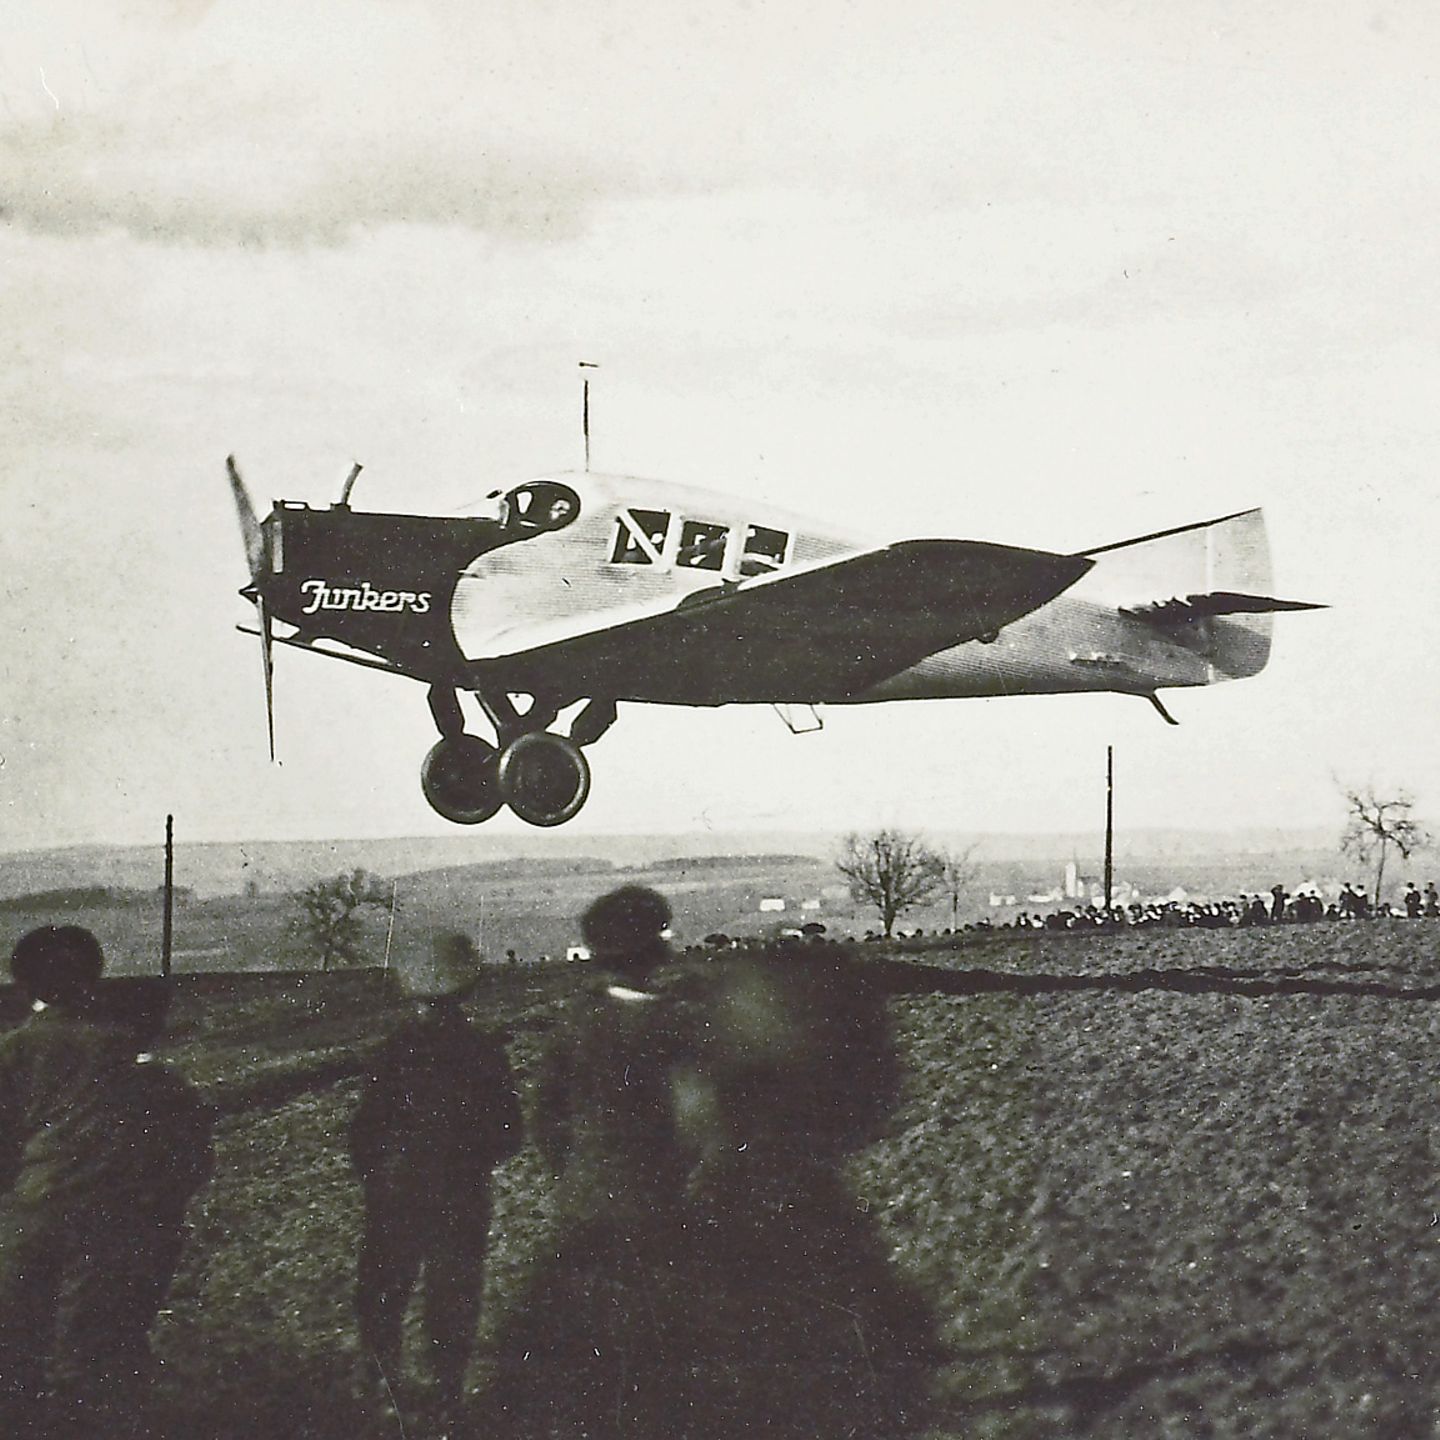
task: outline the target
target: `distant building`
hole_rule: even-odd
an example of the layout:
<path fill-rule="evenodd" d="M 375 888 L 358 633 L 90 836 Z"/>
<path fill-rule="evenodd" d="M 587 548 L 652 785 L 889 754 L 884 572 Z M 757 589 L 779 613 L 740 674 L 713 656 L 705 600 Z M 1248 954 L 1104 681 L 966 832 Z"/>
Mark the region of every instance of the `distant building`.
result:
<path fill-rule="evenodd" d="M 758 909 L 759 913 L 783 913 L 786 908 L 786 900 L 781 897 L 766 897 L 759 900 Z"/>
<path fill-rule="evenodd" d="M 805 899 L 801 903 L 801 909 L 805 911 L 817 911 L 821 909 L 822 903 L 820 898 Z"/>

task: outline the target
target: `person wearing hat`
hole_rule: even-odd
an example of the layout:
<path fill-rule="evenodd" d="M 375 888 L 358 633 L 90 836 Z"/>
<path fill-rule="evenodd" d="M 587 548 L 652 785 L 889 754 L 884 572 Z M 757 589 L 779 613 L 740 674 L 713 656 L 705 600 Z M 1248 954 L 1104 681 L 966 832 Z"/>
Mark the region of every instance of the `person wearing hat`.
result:
<path fill-rule="evenodd" d="M 370 1067 L 350 1129 L 350 1152 L 364 1191 L 364 1220 L 357 1275 L 356 1308 L 365 1369 L 392 1395 L 402 1367 L 402 1320 L 423 1273 L 423 1323 L 429 1362 L 442 1410 L 458 1404 L 471 1352 L 483 1282 L 491 1211 L 491 1170 L 521 1148 L 522 1120 L 514 1078 L 501 1040 L 470 1024 L 461 1003 L 478 979 L 479 956 L 468 936 L 442 933 L 427 952 L 402 962 L 395 972 L 412 1006 L 409 1014 L 382 1043 Z"/>
<path fill-rule="evenodd" d="M 645 887 L 626 885 L 599 898 L 584 914 L 580 927 L 599 979 L 569 1005 L 544 1052 L 537 1081 L 534 1126 L 537 1149 L 560 1180 L 560 1207 L 589 1217 L 594 1196 L 603 1196 L 612 1215 L 625 1208 L 650 1216 L 657 1196 L 667 1195 L 689 1161 L 681 1155 L 673 1122 L 673 1079 L 691 1055 L 685 1005 L 664 979 L 673 959 L 668 939 L 671 911 L 663 896 Z"/>
<path fill-rule="evenodd" d="M 695 1238 L 686 1232 L 686 1188 L 696 1157 L 683 1117 L 695 1058 L 697 1019 L 678 968 L 671 983 L 670 910 L 662 895 L 643 887 L 625 886 L 599 898 L 586 910 L 580 927 L 595 968 L 555 1025 L 538 1062 L 531 1130 L 542 1159 L 557 1181 L 553 1195 L 555 1230 L 527 1273 L 525 1290 L 500 1336 L 496 1385 L 491 1395 L 494 1425 L 508 1433 L 600 1437 L 673 1437 L 685 1433 L 683 1360 L 690 1351 L 696 1297 L 686 1278 Z"/>
<path fill-rule="evenodd" d="M 128 1029 L 107 1017 L 98 997 L 105 956 L 96 937 L 83 927 L 46 925 L 26 933 L 15 945 L 9 962 L 12 979 L 32 1008 L 28 1020 L 0 1038 L 0 1434 L 22 1434 L 33 1420 L 47 1384 L 48 1344 L 54 1329 L 62 1284 L 90 1262 L 84 1244 L 85 1207 L 95 1188 L 108 1117 L 108 1084 L 113 1075 L 132 1061 L 134 1046 Z"/>

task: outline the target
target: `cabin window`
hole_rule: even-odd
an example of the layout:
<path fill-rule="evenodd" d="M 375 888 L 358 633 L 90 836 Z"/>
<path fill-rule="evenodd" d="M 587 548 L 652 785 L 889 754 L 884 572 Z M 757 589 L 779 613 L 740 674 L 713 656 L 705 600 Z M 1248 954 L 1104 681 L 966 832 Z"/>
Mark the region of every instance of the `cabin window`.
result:
<path fill-rule="evenodd" d="M 670 522 L 670 514 L 663 511 L 631 508 L 619 511 L 611 561 L 618 564 L 660 564 Z"/>
<path fill-rule="evenodd" d="M 690 520 L 684 523 L 676 562 L 679 567 L 717 571 L 723 567 L 729 527 L 716 523 Z"/>
<path fill-rule="evenodd" d="M 763 526 L 753 525 L 747 529 L 739 571 L 741 577 L 751 577 L 769 573 L 783 567 L 789 547 L 790 538 L 787 533 Z"/>
<path fill-rule="evenodd" d="M 579 496 L 568 486 L 554 481 L 535 481 L 516 487 L 507 493 L 501 503 L 501 519 L 507 529 L 525 532 L 554 531 L 569 525 L 580 513 Z"/>

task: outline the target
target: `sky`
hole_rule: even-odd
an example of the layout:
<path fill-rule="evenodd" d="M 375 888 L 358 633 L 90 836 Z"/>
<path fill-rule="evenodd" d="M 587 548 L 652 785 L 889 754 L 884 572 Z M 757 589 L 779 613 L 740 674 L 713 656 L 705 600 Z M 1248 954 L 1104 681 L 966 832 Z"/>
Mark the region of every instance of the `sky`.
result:
<path fill-rule="evenodd" d="M 1067 551 L 1263 505 L 1279 594 L 1332 608 L 1279 619 L 1271 667 L 1254 680 L 1167 695 L 1177 730 L 1134 697 L 1088 696 L 830 708 L 821 734 L 793 737 L 770 709 L 623 707 L 620 723 L 591 752 L 595 787 L 571 834 L 904 826 L 982 832 L 1090 830 L 1103 818 L 1105 746 L 1115 748 L 1120 827 L 1341 827 L 1343 783 L 1405 789 L 1440 818 L 1440 569 L 1433 561 L 1440 476 L 1439 11 L 1426 4 L 928 0 L 614 0 L 603 6 L 524 0 L 94 0 L 11 0 L 0 62 L 0 765 L 0 850 L 154 839 L 170 811 L 187 840 L 444 834 L 418 791 L 418 765 L 435 734 L 419 685 L 285 651 L 275 661 L 279 765 L 268 763 L 259 644 L 243 635 L 245 565 L 223 471 L 233 450 L 256 495 L 328 504 L 358 460 L 357 508 L 443 512 L 508 482 L 581 464 L 579 360 L 591 361 L 594 466 L 704 485 L 878 534 L 949 535 Z"/>

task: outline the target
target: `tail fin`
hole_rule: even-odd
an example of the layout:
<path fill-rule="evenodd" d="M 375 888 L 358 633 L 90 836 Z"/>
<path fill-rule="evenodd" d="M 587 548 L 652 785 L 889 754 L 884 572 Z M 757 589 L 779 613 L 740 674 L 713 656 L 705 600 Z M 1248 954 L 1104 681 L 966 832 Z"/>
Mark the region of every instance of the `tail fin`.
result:
<path fill-rule="evenodd" d="M 1324 607 L 1270 598 L 1272 579 L 1268 544 L 1262 510 L 1254 509 L 1082 552 L 1097 563 L 1073 593 L 1114 606 L 1126 616 L 1154 627 L 1167 637 L 1202 656 L 1209 663 L 1211 682 L 1259 674 L 1269 660 L 1274 612 Z"/>

